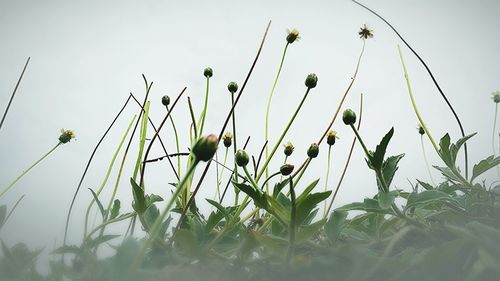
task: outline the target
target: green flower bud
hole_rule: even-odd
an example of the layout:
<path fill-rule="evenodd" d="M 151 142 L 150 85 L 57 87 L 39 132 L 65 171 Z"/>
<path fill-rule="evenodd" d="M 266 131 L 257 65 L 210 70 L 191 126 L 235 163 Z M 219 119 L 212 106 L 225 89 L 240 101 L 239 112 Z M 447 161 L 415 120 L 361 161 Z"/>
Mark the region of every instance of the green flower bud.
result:
<path fill-rule="evenodd" d="M 330 130 L 327 134 L 327 144 L 331 146 L 335 144 L 336 139 L 338 138 L 337 136 L 337 132 L 335 131 Z"/>
<path fill-rule="evenodd" d="M 208 67 L 204 69 L 204 76 L 208 78 L 209 78 L 213 76 L 213 70 L 209 67 Z"/>
<path fill-rule="evenodd" d="M 223 143 L 226 148 L 230 147 L 232 144 L 232 140 L 233 136 L 232 133 L 228 132 L 224 134 L 223 139 Z"/>
<path fill-rule="evenodd" d="M 355 123 L 356 121 L 356 116 L 355 112 L 350 109 L 346 109 L 343 113 L 343 117 L 342 117 L 344 124 L 349 125 L 351 125 Z"/>
<path fill-rule="evenodd" d="M 500 91 L 496 91 L 492 93 L 493 97 L 492 98 L 495 103 L 500 103 Z"/>
<path fill-rule="evenodd" d="M 167 95 L 165 95 L 163 96 L 161 101 L 164 106 L 168 106 L 170 103 L 170 97 Z"/>
<path fill-rule="evenodd" d="M 295 29 L 291 29 L 293 30 L 287 30 L 287 35 L 286 39 L 289 44 L 291 44 L 296 41 L 297 41 L 302 38 L 299 36 L 299 31 Z"/>
<path fill-rule="evenodd" d="M 192 152 L 196 159 L 207 162 L 208 161 L 213 157 L 216 152 L 218 145 L 218 140 L 216 136 L 212 134 L 209 135 L 201 138 L 196 142 L 192 148 Z"/>
<path fill-rule="evenodd" d="M 294 169 L 294 165 L 290 164 L 285 164 L 280 167 L 280 172 L 283 176 L 287 176 L 291 174 L 292 173 Z"/>
<path fill-rule="evenodd" d="M 293 152 L 295 147 L 293 145 L 291 142 L 287 142 L 284 146 L 284 153 L 286 156 L 290 156 Z"/>
<path fill-rule="evenodd" d="M 313 144 L 312 143 L 307 151 L 307 153 L 308 157 L 312 158 L 316 158 L 318 156 L 319 152 L 319 148 L 318 144 L 314 143 Z"/>
<path fill-rule="evenodd" d="M 307 88 L 311 89 L 316 87 L 318 79 L 316 75 L 317 74 L 312 73 L 308 75 L 305 81 L 305 84 Z"/>
<path fill-rule="evenodd" d="M 238 90 L 238 84 L 235 82 L 230 82 L 227 87 L 229 91 L 229 92 L 234 93 Z"/>
<path fill-rule="evenodd" d="M 73 131 L 71 130 L 67 130 L 61 129 L 61 134 L 58 139 L 60 143 L 64 143 L 63 144 L 67 143 L 71 141 L 71 139 L 75 138 L 75 135 Z"/>
<path fill-rule="evenodd" d="M 246 166 L 249 162 L 249 156 L 245 151 L 240 149 L 235 154 L 235 160 L 236 164 L 240 167 L 242 167 Z"/>
<path fill-rule="evenodd" d="M 425 134 L 425 130 L 424 130 L 423 126 L 420 125 L 422 124 L 418 124 L 417 128 L 418 132 L 420 135 L 424 135 Z"/>

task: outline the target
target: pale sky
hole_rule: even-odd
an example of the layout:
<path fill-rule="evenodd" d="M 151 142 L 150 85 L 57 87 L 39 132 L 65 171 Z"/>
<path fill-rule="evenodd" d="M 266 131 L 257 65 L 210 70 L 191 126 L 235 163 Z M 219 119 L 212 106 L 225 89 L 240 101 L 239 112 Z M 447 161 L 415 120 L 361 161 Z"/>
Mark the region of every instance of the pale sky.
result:
<path fill-rule="evenodd" d="M 263 141 L 265 105 L 285 45 L 286 29 L 297 28 L 303 39 L 290 45 L 271 109 L 271 144 L 275 142 L 305 91 L 304 80 L 307 74 L 314 72 L 319 76 L 318 86 L 311 93 L 285 140 L 294 142 L 296 149 L 289 162 L 298 165 L 302 162 L 309 144 L 317 140 L 327 125 L 352 76 L 362 43 L 356 33 L 364 23 L 374 30 L 374 38 L 367 41 L 358 77 L 344 106 L 358 111 L 360 93 L 365 93 L 365 109 L 361 132 L 368 146 L 373 149 L 383 135 L 394 125 L 395 134 L 388 150 L 389 155 L 406 153 L 392 186 L 408 190 L 416 178 L 429 182 L 416 129 L 417 120 L 411 106 L 397 51 L 398 39 L 389 28 L 371 14 L 347 0 L 323 1 L 68 1 L 0 0 L 0 107 L 3 112 L 26 58 L 30 55 L 31 61 L 0 135 L 0 186 L 5 186 L 35 160 L 55 144 L 61 128 L 75 129 L 77 140 L 63 146 L 37 167 L 0 200 L 10 208 L 21 195 L 26 194 L 26 198 L 0 233 L 0 237 L 10 244 L 22 241 L 36 247 L 52 247 L 54 241 L 61 243 L 65 217 L 72 195 L 92 149 L 131 91 L 142 101 L 144 92 L 142 72 L 154 83 L 151 94 L 153 120 L 158 124 L 165 112 L 160 103 L 161 96 L 168 94 L 173 98 L 185 86 L 198 114 L 201 110 L 205 87 L 204 68 L 210 65 L 214 69 L 205 133 L 218 133 L 231 104 L 226 84 L 234 80 L 241 85 L 253 59 L 268 20 L 273 22 L 259 61 L 236 110 L 240 144 L 250 134 L 249 154 L 258 154 Z M 467 133 L 479 132 L 469 143 L 471 166 L 492 153 L 491 137 L 494 108 L 490 93 L 500 88 L 500 38 L 498 34 L 500 1 L 494 0 L 398 0 L 363 1 L 388 19 L 428 63 L 461 118 Z M 402 47 L 416 99 L 424 119 L 436 139 L 448 131 L 455 141 L 460 135 L 456 123 L 422 66 L 408 50 Z M 87 188 L 96 189 L 101 183 L 112 155 L 127 125 L 138 109 L 131 103 L 101 147 L 84 183 L 72 217 L 69 242 L 80 243 L 83 222 L 82 214 L 91 197 Z M 334 207 L 372 196 L 377 192 L 373 173 L 366 167 L 361 148 L 357 146 L 348 172 Z M 338 118 L 334 126 L 340 138 L 334 148 L 330 185 L 335 187 L 354 134 Z M 146 183 L 148 191 L 167 197 L 174 177 L 164 161 L 148 166 Z M 327 148 L 324 144 L 302 181 L 304 185 L 317 178 L 325 178 Z M 181 134 L 182 150 L 187 150 L 189 115 L 185 97 L 173 114 Z M 131 196 L 128 182 L 137 150 L 134 144 L 119 192 L 123 210 L 130 210 Z M 215 179 L 211 173 L 199 196 L 213 198 Z M 106 203 L 116 178 L 120 155 L 102 197 Z M 170 127 L 162 131 L 170 152 L 176 151 Z M 427 153 L 431 164 L 442 165 L 426 140 Z M 271 169 L 278 169 L 283 160 L 281 150 Z M 161 156 L 161 150 L 156 146 L 151 156 Z M 206 203 L 199 199 L 200 206 L 207 212 Z M 323 179 L 318 186 L 319 191 L 325 187 Z M 441 178 L 437 172 L 432 172 L 435 179 Z M 488 180 L 496 179 L 493 172 Z"/>

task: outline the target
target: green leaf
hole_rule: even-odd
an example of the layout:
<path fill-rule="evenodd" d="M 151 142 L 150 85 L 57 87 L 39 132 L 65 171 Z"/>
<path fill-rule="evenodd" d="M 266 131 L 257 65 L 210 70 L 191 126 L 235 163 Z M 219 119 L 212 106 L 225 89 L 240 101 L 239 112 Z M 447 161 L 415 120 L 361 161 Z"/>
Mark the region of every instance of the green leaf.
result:
<path fill-rule="evenodd" d="M 274 215 L 279 217 L 277 218 L 279 219 L 287 224 L 289 224 L 290 220 L 290 213 L 288 209 L 286 208 L 275 198 L 266 194 L 263 195 L 266 196 L 267 200 L 269 203 L 269 207 L 268 211 Z"/>
<path fill-rule="evenodd" d="M 443 167 L 433 166 L 433 167 L 441 172 L 443 176 L 444 176 L 450 180 L 457 182 L 461 182 L 461 178 L 456 175 L 451 169 L 447 167 Z"/>
<path fill-rule="evenodd" d="M 418 180 L 417 181 L 424 189 L 428 190 L 432 190 L 435 188 L 432 185 L 422 181 Z"/>
<path fill-rule="evenodd" d="M 439 154 L 441 158 L 445 163 L 448 167 L 454 167 L 454 163 L 452 159 L 450 148 L 450 137 L 448 133 L 441 138 L 439 145 Z"/>
<path fill-rule="evenodd" d="M 268 206 L 266 198 L 259 192 L 261 191 L 256 190 L 251 186 L 243 183 L 239 183 L 232 181 L 234 182 L 232 182 L 235 187 L 243 192 L 253 199 L 255 205 L 260 208 L 266 209 Z"/>
<path fill-rule="evenodd" d="M 435 190 L 428 190 L 418 193 L 413 193 L 408 197 L 407 204 L 404 209 L 420 206 L 421 207 L 434 203 L 439 203 L 450 202 L 455 204 L 460 205 L 458 201 L 449 195 L 441 191 Z"/>
<path fill-rule="evenodd" d="M 496 166 L 500 164 L 500 156 L 495 157 L 493 154 L 485 159 L 480 161 L 478 164 L 474 165 L 473 170 L 473 174 L 471 180 L 471 182 L 477 177 L 483 173 Z"/>
<path fill-rule="evenodd" d="M 297 225 L 301 225 L 308 216 L 313 209 L 321 202 L 328 198 L 331 194 L 331 190 L 326 192 L 316 193 L 310 194 L 302 199 L 300 202 L 297 202 L 296 212 L 296 219 Z"/>
<path fill-rule="evenodd" d="M 224 218 L 224 214 L 221 211 L 217 210 L 217 212 L 211 212 L 208 219 L 207 220 L 205 226 L 205 231 L 206 233 L 210 233 L 220 221 Z"/>
<path fill-rule="evenodd" d="M 298 196 L 296 200 L 298 205 L 303 199 L 308 196 L 312 190 L 316 187 L 319 181 L 319 179 L 317 179 L 307 186 L 303 192 Z"/>
<path fill-rule="evenodd" d="M 284 257 L 287 249 L 288 247 L 288 240 L 284 239 L 283 238 L 271 235 L 263 235 L 257 232 L 255 232 L 255 237 L 258 242 L 262 245 L 263 245 L 265 249 L 279 256 Z"/>
<path fill-rule="evenodd" d="M 340 211 L 336 210 L 332 212 L 328 221 L 325 225 L 325 232 L 330 241 L 334 242 L 337 240 L 341 233 L 343 228 L 344 228 L 347 216 L 348 213 L 344 211 Z"/>
<path fill-rule="evenodd" d="M 134 209 L 138 214 L 143 214 L 146 209 L 146 202 L 144 194 L 144 190 L 135 182 L 133 178 L 130 178 L 130 182 L 132 186 L 133 195 L 134 201 L 132 205 Z"/>
<path fill-rule="evenodd" d="M 273 197 L 275 197 L 276 198 L 283 188 L 289 184 L 290 178 L 291 177 L 287 177 L 286 179 L 280 182 L 275 184 L 273 191 Z"/>
<path fill-rule="evenodd" d="M 148 206 L 146 210 L 142 215 L 143 220 L 146 225 L 144 226 L 148 229 L 153 226 L 155 222 L 159 216 L 160 213 L 158 208 L 157 208 L 155 204 L 152 204 Z"/>
<path fill-rule="evenodd" d="M 62 246 L 56 249 L 51 253 L 54 254 L 71 254 L 80 255 L 84 252 L 83 251 L 80 247 L 73 245 L 65 245 L 67 246 Z"/>
<path fill-rule="evenodd" d="M 164 200 L 163 199 L 161 196 L 155 194 L 152 194 L 144 196 L 146 197 L 146 206 L 150 206 L 148 205 L 152 204 L 156 202 L 160 202 Z"/>
<path fill-rule="evenodd" d="M 456 162 L 456 158 L 459 150 L 463 144 L 472 137 L 476 135 L 478 133 L 474 133 L 469 135 L 468 135 L 459 139 L 456 143 L 451 145 L 450 148 L 451 159 L 452 159 L 454 166 Z"/>
<path fill-rule="evenodd" d="M 119 214 L 120 209 L 121 205 L 120 201 L 119 199 L 115 199 L 110 213 L 110 219 L 112 219 L 116 218 Z"/>
<path fill-rule="evenodd" d="M 4 225 L 7 214 L 7 206 L 5 205 L 1 205 L 0 208 L 0 228 Z"/>
<path fill-rule="evenodd" d="M 338 211 L 343 211 L 360 210 L 368 212 L 381 213 L 385 214 L 389 214 L 392 213 L 387 210 L 381 208 L 378 200 L 366 198 L 363 202 L 357 202 L 348 204 L 336 209 Z"/>
<path fill-rule="evenodd" d="M 96 203 L 97 204 L 100 211 L 103 219 L 106 217 L 106 212 L 102 204 L 98 198 L 97 194 L 90 188 L 89 189 L 91 192 Z"/>
<path fill-rule="evenodd" d="M 326 219 L 322 219 L 322 220 L 316 222 L 312 224 L 306 226 L 302 226 L 297 229 L 296 243 L 300 243 L 305 242 L 318 233 L 319 231 L 324 225 L 327 221 Z"/>
<path fill-rule="evenodd" d="M 232 220 L 228 213 L 225 207 L 223 206 L 219 203 L 215 201 L 210 199 L 206 199 L 206 201 L 212 205 L 225 217 L 226 221 Z"/>
<path fill-rule="evenodd" d="M 85 241 L 82 247 L 89 248 L 87 249 L 92 249 L 98 246 L 103 243 L 107 242 L 113 239 L 122 236 L 120 235 L 104 235 L 100 236 L 95 239 L 91 239 L 91 238 Z"/>
<path fill-rule="evenodd" d="M 398 191 L 394 191 L 386 192 L 380 191 L 377 196 L 380 208 L 385 210 L 390 208 L 393 203 L 394 203 L 395 199 L 399 194 L 399 192 Z"/>
<path fill-rule="evenodd" d="M 394 128 L 392 127 L 389 131 L 382 139 L 379 145 L 377 145 L 376 149 L 372 156 L 369 159 L 370 164 L 373 168 L 377 170 L 382 169 L 384 158 L 388 144 L 390 141 L 392 137 L 394 132 Z"/>
<path fill-rule="evenodd" d="M 383 176 L 386 182 L 388 187 L 391 185 L 393 178 L 395 174 L 398 169 L 398 162 L 403 158 L 405 154 L 399 154 L 401 155 L 391 156 L 389 157 L 384 161 L 382 171 Z"/>
<path fill-rule="evenodd" d="M 178 246 L 182 249 L 184 254 L 188 256 L 195 256 L 198 252 L 198 243 L 194 234 L 194 233 L 188 230 L 184 229 L 181 228 L 176 231 L 175 236 L 175 241 Z"/>

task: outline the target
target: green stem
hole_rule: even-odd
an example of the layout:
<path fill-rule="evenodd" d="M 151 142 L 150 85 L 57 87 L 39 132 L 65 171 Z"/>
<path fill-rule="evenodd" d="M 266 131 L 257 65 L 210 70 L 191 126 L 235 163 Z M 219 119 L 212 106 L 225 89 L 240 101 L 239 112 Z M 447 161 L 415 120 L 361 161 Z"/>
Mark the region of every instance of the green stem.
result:
<path fill-rule="evenodd" d="M 266 111 L 265 124 L 265 141 L 269 140 L 268 132 L 269 128 L 269 114 L 271 105 L 272 97 L 276 87 L 282 68 L 285 58 L 287 49 L 289 45 L 288 41 L 284 49 L 280 64 L 273 85 L 269 94 L 268 99 Z M 266 146 L 266 159 L 269 155 L 268 150 L 269 146 Z M 269 177 L 269 172 L 267 167 L 266 170 L 266 178 Z"/>
<path fill-rule="evenodd" d="M 243 169 L 247 178 L 251 184 L 255 189 L 256 190 L 258 191 L 259 190 L 259 186 L 258 185 L 249 172 L 246 166 L 243 166 Z"/>
<path fill-rule="evenodd" d="M 290 189 L 291 211 L 290 215 L 289 234 L 289 247 L 287 255 L 286 260 L 287 265 L 289 265 L 292 257 L 293 255 L 295 242 L 296 230 L 296 198 L 292 179 L 290 176 Z"/>
<path fill-rule="evenodd" d="M 363 149 L 367 157 L 371 156 L 370 155 L 370 153 L 363 141 L 359 134 L 358 130 L 355 128 L 353 124 L 350 124 L 350 126 L 355 134 Z"/>
<path fill-rule="evenodd" d="M 180 153 L 180 146 L 179 142 L 178 133 L 176 128 L 175 123 L 173 119 L 172 114 L 170 114 L 170 119 L 171 123 L 174 133 L 175 136 L 177 153 L 179 154 Z M 177 174 L 181 174 L 181 156 L 179 155 L 177 157 L 178 167 Z M 167 111 L 168 113 L 168 109 L 167 107 Z"/>
<path fill-rule="evenodd" d="M 143 118 L 141 123 L 139 139 L 139 150 L 134 171 L 133 177 L 134 181 L 136 181 L 139 170 L 142 165 L 142 158 L 144 150 L 146 139 L 147 125 L 149 113 L 150 103 L 148 100 L 144 108 L 144 113 L 142 117 Z M 142 181 L 140 184 L 142 188 Z M 142 177 L 141 180 L 143 180 Z"/>
<path fill-rule="evenodd" d="M 274 154 L 281 143 L 286 134 L 294 121 L 297 115 L 304 103 L 310 91 L 310 87 L 309 89 L 308 87 L 300 103 L 297 108 L 292 117 L 289 121 L 286 127 L 279 138 L 268 157 L 266 157 L 266 160 L 263 166 L 258 174 L 256 178 L 257 183 L 262 176 Z"/>
<path fill-rule="evenodd" d="M 235 110 L 235 108 L 232 113 L 232 118 L 233 136 L 233 149 L 235 155 L 237 151 L 237 144 L 236 129 Z M 234 181 L 237 182 L 238 182 L 238 167 L 235 162 L 234 165 L 234 172 L 235 170 L 234 177 Z M 231 93 L 232 108 L 233 106 L 234 108 L 235 104 L 234 93 Z"/>
<path fill-rule="evenodd" d="M 220 174 L 217 171 L 217 186 L 216 193 L 214 197 L 214 201 L 217 197 L 217 194 L 219 197 L 219 201 L 221 196 L 220 193 L 220 186 L 224 172 L 224 170 L 226 169 L 222 168 Z M 230 148 L 226 147 L 224 156 L 223 167 L 225 167 L 227 162 L 228 155 L 228 151 L 229 149 Z M 219 165 L 215 166 L 218 167 L 218 166 Z"/>
<path fill-rule="evenodd" d="M 0 197 L 1 197 L 8 191 L 22 178 L 33 168 L 42 161 L 55 150 L 58 146 L 62 144 L 63 143 L 59 142 L 45 154 L 39 159 L 36 161 L 24 171 L 0 193 Z"/>
<path fill-rule="evenodd" d="M 266 185 L 269 181 L 271 179 L 276 176 L 281 174 L 281 172 L 279 171 L 275 173 L 268 177 L 264 182 L 261 187 L 261 190 L 263 190 Z"/>
<path fill-rule="evenodd" d="M 330 171 L 331 165 L 331 145 L 329 145 L 328 150 L 327 163 L 327 167 L 325 183 L 325 187 L 324 191 L 326 192 L 328 189 L 328 184 Z M 326 216 L 327 208 L 327 202 L 325 199 L 324 208 L 324 216 Z"/>
<path fill-rule="evenodd" d="M 430 171 L 430 166 L 427 158 L 425 148 L 423 139 L 423 135 L 421 135 L 420 141 L 421 139 L 421 144 L 423 156 L 430 179 L 433 185 L 435 185 L 435 182 L 432 176 L 431 169 Z"/>
<path fill-rule="evenodd" d="M 151 246 L 156 237 L 160 231 L 164 220 L 175 202 L 177 198 L 182 192 L 185 188 L 186 184 L 195 170 L 196 167 L 199 162 L 199 160 L 195 158 L 192 164 L 188 169 L 185 175 L 177 187 L 171 198 L 162 212 L 155 221 L 149 233 L 149 237 L 143 245 L 130 268 L 130 272 L 134 272 L 142 262 L 146 253 L 147 249 Z"/>
<path fill-rule="evenodd" d="M 198 135 L 202 137 L 203 131 L 205 120 L 206 114 L 208 106 L 209 88 L 209 83 L 210 79 L 208 76 L 206 79 L 206 92 L 204 106 L 203 110 L 200 116 L 198 123 L 199 130 Z"/>
<path fill-rule="evenodd" d="M 498 112 L 498 103 L 495 103 L 495 110 L 493 126 L 492 137 L 492 145 L 493 153 L 494 157 L 495 157 L 497 153 L 496 152 L 495 143 L 496 127 Z M 497 166 L 497 174 L 500 175 L 500 166 Z"/>

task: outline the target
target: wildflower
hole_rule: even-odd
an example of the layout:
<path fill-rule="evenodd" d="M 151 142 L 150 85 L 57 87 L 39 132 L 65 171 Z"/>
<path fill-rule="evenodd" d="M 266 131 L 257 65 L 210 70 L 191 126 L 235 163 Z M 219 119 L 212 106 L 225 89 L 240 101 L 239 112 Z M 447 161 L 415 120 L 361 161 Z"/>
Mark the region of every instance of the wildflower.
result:
<path fill-rule="evenodd" d="M 318 156 L 319 152 L 319 147 L 317 143 L 312 143 L 307 151 L 307 153 L 308 157 L 312 158 L 316 158 Z"/>
<path fill-rule="evenodd" d="M 204 76 L 208 78 L 209 78 L 213 76 L 213 70 L 209 67 L 208 67 L 204 69 Z"/>
<path fill-rule="evenodd" d="M 305 81 L 305 85 L 310 89 L 315 88 L 317 84 L 318 78 L 315 73 L 312 73 L 308 75 Z"/>
<path fill-rule="evenodd" d="M 327 144 L 331 146 L 335 144 L 336 139 L 338 138 L 337 136 L 337 132 L 335 131 L 330 130 L 327 134 Z"/>
<path fill-rule="evenodd" d="M 167 95 L 165 95 L 163 96 L 161 101 L 164 106 L 168 106 L 170 103 L 170 97 Z"/>
<path fill-rule="evenodd" d="M 61 129 L 61 135 L 59 137 L 59 142 L 63 144 L 67 143 L 71 141 L 71 139 L 75 138 L 75 136 L 74 131 L 70 130 L 67 130 Z"/>
<path fill-rule="evenodd" d="M 373 30 L 368 29 L 368 28 L 365 23 L 362 28 L 361 26 L 359 33 L 358 31 L 358 33 L 360 36 L 360 38 L 365 39 L 373 38 Z"/>
<path fill-rule="evenodd" d="M 280 172 L 283 176 L 287 176 L 291 174 L 292 173 L 294 169 L 294 165 L 290 164 L 285 164 L 280 167 Z"/>
<path fill-rule="evenodd" d="M 355 112 L 350 109 L 346 109 L 343 113 L 343 120 L 344 124 L 349 125 L 351 125 L 355 123 L 356 121 L 356 116 Z"/>
<path fill-rule="evenodd" d="M 230 82 L 227 87 L 229 91 L 229 92 L 234 93 L 238 90 L 238 84 L 235 82 Z"/>
<path fill-rule="evenodd" d="M 232 140 L 233 136 L 232 133 L 228 132 L 224 134 L 223 139 L 223 143 L 226 148 L 230 147 L 232 144 Z"/>
<path fill-rule="evenodd" d="M 293 153 L 294 149 L 295 148 L 291 142 L 286 142 L 288 143 L 284 144 L 284 153 L 286 156 L 290 156 Z"/>
<path fill-rule="evenodd" d="M 287 35 L 286 39 L 289 44 L 291 44 L 296 41 L 300 40 L 301 38 L 299 34 L 299 31 L 295 29 L 291 29 L 293 30 L 287 30 Z"/>
<path fill-rule="evenodd" d="M 500 91 L 496 91 L 492 93 L 492 98 L 495 103 L 500 103 Z"/>
<path fill-rule="evenodd" d="M 247 153 L 243 150 L 239 149 L 235 154 L 235 160 L 236 164 L 240 167 L 242 167 L 246 166 L 249 162 L 249 157 Z"/>
<path fill-rule="evenodd" d="M 218 145 L 218 140 L 216 136 L 212 134 L 209 135 L 201 138 L 196 142 L 192 148 L 192 152 L 196 159 L 206 162 L 210 160 L 214 155 L 217 149 Z"/>
<path fill-rule="evenodd" d="M 420 135 L 424 135 L 425 133 L 425 131 L 422 125 L 420 124 L 418 124 L 417 127 L 418 132 Z"/>

